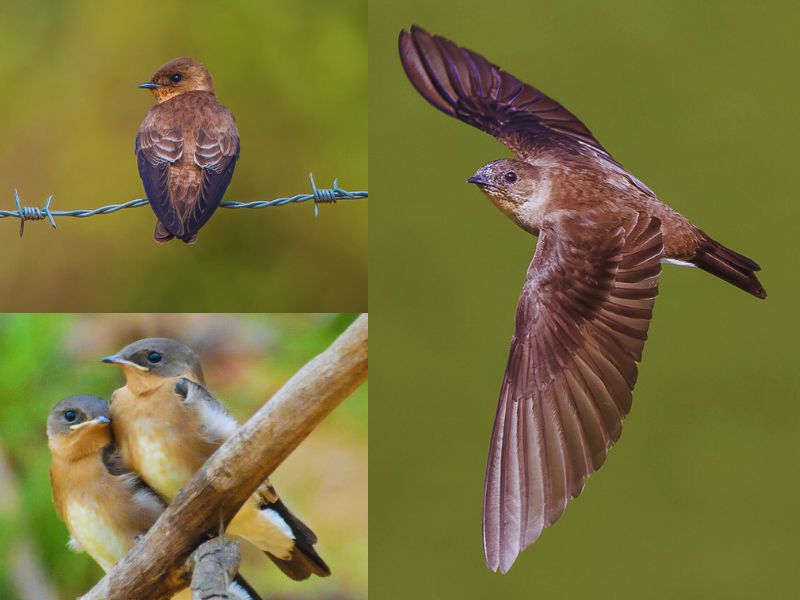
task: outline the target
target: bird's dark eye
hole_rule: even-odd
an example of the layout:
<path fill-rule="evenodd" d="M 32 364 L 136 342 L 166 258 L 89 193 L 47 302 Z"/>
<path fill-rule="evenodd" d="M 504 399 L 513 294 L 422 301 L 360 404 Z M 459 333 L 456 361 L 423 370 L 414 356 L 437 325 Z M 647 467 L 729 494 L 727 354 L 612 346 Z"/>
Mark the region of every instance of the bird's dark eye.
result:
<path fill-rule="evenodd" d="M 170 75 L 170 80 L 174 83 L 180 83 L 183 79 L 182 75 L 178 73 L 177 73 Z"/>
<path fill-rule="evenodd" d="M 157 352 L 150 352 L 147 356 L 148 361 L 153 364 L 157 364 L 157 363 L 161 362 L 162 358 L 161 354 Z"/>
<path fill-rule="evenodd" d="M 71 410 L 69 410 L 64 413 L 64 417 L 66 421 L 70 422 L 74 422 L 76 420 L 77 416 L 76 412 Z"/>
<path fill-rule="evenodd" d="M 516 182 L 518 178 L 516 173 L 513 171 L 509 171 L 505 173 L 504 178 L 507 183 L 512 184 Z"/>

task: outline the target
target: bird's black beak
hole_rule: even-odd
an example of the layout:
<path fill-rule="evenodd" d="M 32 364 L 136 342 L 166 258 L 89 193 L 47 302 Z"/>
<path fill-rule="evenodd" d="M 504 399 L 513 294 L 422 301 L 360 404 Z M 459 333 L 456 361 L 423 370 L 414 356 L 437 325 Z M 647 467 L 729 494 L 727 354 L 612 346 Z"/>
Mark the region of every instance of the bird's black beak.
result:
<path fill-rule="evenodd" d="M 474 175 L 476 176 L 470 177 L 467 181 L 467 183 L 475 184 L 481 187 L 488 187 L 492 185 L 488 180 L 478 175 Z"/>
<path fill-rule="evenodd" d="M 147 83 L 143 83 L 138 86 L 139 88 L 150 89 L 158 89 L 164 86 L 155 83 L 153 82 L 145 82 Z"/>

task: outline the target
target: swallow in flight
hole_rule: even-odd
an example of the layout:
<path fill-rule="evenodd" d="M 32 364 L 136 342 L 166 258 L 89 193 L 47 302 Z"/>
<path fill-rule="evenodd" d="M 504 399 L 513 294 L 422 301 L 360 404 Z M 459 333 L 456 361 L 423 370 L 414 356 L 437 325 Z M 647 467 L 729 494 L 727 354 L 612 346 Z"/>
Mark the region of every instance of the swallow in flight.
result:
<path fill-rule="evenodd" d="M 676 211 L 660 201 L 650 189 L 620 165 L 577 118 L 557 102 L 477 54 L 415 26 L 399 35 L 400 60 L 412 85 L 429 103 L 447 114 L 491 134 L 514 152 L 517 158 L 496 160 L 482 167 L 468 181 L 477 185 L 499 209 L 522 229 L 540 238 L 517 307 L 515 328 L 491 440 L 484 494 L 483 535 L 486 563 L 492 571 L 508 572 L 520 551 L 536 541 L 544 529 L 560 518 L 569 500 L 581 494 L 586 478 L 601 466 L 611 445 L 619 438 L 623 421 L 631 407 L 632 393 L 657 291 L 661 262 L 697 267 L 761 299 L 767 296 L 755 273 L 760 268 L 754 261 L 720 244 Z"/>

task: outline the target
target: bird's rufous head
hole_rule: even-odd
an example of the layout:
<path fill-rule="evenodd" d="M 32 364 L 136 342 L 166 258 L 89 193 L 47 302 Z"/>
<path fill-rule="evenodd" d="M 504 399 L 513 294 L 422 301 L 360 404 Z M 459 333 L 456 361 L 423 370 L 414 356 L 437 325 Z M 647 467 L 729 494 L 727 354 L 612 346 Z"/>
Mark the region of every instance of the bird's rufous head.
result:
<path fill-rule="evenodd" d="M 200 91 L 215 93 L 213 81 L 209 72 L 202 64 L 190 58 L 185 57 L 175 59 L 161 66 L 149 81 L 138 86 L 147 90 L 148 88 L 158 103 L 164 102 L 174 97 L 187 92 Z"/>
<path fill-rule="evenodd" d="M 549 180 L 545 175 L 544 168 L 523 161 L 502 159 L 483 165 L 468 181 L 478 186 L 500 210 L 524 229 L 534 232 L 538 230 L 550 189 Z"/>
<path fill-rule="evenodd" d="M 108 405 L 103 399 L 94 396 L 76 395 L 63 399 L 53 407 L 47 421 L 48 444 L 53 455 L 68 460 L 76 460 L 98 452 L 113 442 Z"/>
<path fill-rule="evenodd" d="M 142 391 L 160 386 L 166 378 L 185 377 L 203 384 L 203 375 L 199 357 L 191 348 L 179 341 L 167 338 L 146 338 L 129 344 L 117 353 L 103 358 L 102 362 L 119 366 L 123 369 L 129 387 Z"/>

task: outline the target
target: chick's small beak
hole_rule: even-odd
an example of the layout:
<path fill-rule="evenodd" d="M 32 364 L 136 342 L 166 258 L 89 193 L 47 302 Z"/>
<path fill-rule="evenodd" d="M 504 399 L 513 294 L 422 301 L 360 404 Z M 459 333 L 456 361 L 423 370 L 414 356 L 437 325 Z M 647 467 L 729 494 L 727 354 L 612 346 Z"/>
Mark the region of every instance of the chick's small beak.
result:
<path fill-rule="evenodd" d="M 91 420 L 87 421 L 74 425 L 70 426 L 70 430 L 77 430 L 93 424 L 107 424 L 111 423 L 110 418 L 104 415 L 101 415 Z"/>
<path fill-rule="evenodd" d="M 121 366 L 128 366 L 144 371 L 148 371 L 149 369 L 124 358 L 118 354 L 107 356 L 101 359 L 101 362 Z"/>
<path fill-rule="evenodd" d="M 144 83 L 143 83 L 138 86 L 139 88 L 148 89 L 158 89 L 164 86 L 155 83 L 153 82 L 146 82 Z"/>

